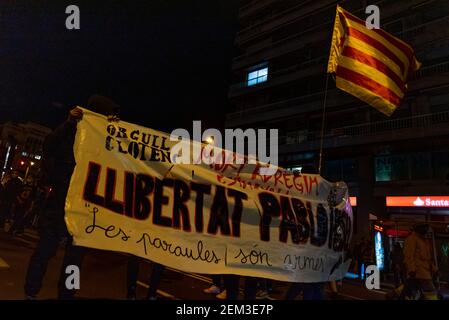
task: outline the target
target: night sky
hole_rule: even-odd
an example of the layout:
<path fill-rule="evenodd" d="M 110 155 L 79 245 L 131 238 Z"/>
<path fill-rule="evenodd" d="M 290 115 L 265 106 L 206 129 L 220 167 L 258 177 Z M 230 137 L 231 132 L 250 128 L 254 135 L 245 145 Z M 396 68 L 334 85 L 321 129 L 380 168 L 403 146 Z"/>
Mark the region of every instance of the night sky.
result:
<path fill-rule="evenodd" d="M 109 96 L 122 106 L 121 119 L 165 131 L 182 126 L 191 130 L 191 120 L 202 120 L 206 127 L 222 127 L 225 113 L 228 108 L 227 96 L 233 52 L 233 41 L 238 28 L 238 0 L 176 0 L 114 1 L 110 0 L 70 1 L 61 0 L 47 1 L 23 1 L 2 0 L 0 14 L 0 121 L 33 121 L 53 127 L 64 119 L 70 106 L 85 104 L 90 95 L 96 93 Z M 65 7 L 71 4 L 79 5 L 81 15 L 81 30 L 67 30 L 65 26 Z"/>

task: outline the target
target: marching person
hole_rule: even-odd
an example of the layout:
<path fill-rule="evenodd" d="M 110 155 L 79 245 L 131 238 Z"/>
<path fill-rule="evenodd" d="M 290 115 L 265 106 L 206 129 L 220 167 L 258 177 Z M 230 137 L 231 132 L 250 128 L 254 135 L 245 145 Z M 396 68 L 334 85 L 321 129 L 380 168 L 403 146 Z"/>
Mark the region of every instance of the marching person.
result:
<path fill-rule="evenodd" d="M 10 219 L 11 212 L 12 206 L 22 187 L 22 182 L 20 178 L 17 170 L 12 170 L 10 177 L 4 185 L 3 189 L 1 202 L 0 207 L 0 229 L 3 229 L 6 220 Z"/>
<path fill-rule="evenodd" d="M 74 265 L 80 268 L 84 254 L 85 248 L 72 245 L 72 241 L 64 220 L 65 210 L 65 201 L 75 164 L 75 159 L 73 151 L 73 146 L 78 122 L 82 119 L 83 113 L 81 109 L 76 107 L 70 110 L 67 120 L 48 135 L 44 143 L 44 154 L 42 172 L 42 184 L 51 190 L 39 221 L 40 240 L 30 260 L 26 276 L 24 290 L 27 299 L 35 299 L 41 288 L 43 278 L 46 272 L 49 261 L 55 254 L 62 239 L 68 239 L 65 254 L 58 285 L 58 299 L 72 299 L 76 289 L 70 290 L 65 287 L 66 269 L 67 265 Z M 108 116 L 117 116 L 121 108 L 111 100 L 105 97 L 95 95 L 90 98 L 87 108 L 95 112 Z"/>
<path fill-rule="evenodd" d="M 137 292 L 137 279 L 139 271 L 139 265 L 143 259 L 136 256 L 132 255 L 128 258 L 127 271 L 127 299 L 132 300 L 137 300 L 136 290 Z M 157 300 L 157 292 L 164 269 L 165 271 L 165 266 L 154 262 L 152 264 L 152 269 L 149 281 L 149 287 L 147 293 L 146 300 Z"/>
<path fill-rule="evenodd" d="M 436 289 L 433 283 L 433 276 L 437 274 L 438 270 L 432 254 L 431 244 L 429 240 L 430 234 L 430 229 L 428 224 L 420 224 L 415 226 L 412 233 L 406 238 L 404 246 L 404 259 L 407 275 L 407 282 L 404 289 L 404 294 L 407 295 L 411 285 L 414 284 L 418 285 L 424 300 L 437 300 L 437 294 Z"/>
<path fill-rule="evenodd" d="M 15 200 L 12 205 L 11 214 L 13 221 L 12 225 L 9 231 L 12 235 L 17 235 L 23 233 L 26 222 L 29 216 L 34 205 L 35 190 L 34 185 L 34 181 L 32 176 L 28 176 L 23 184 L 21 189 Z"/>
<path fill-rule="evenodd" d="M 216 274 L 212 275 L 211 274 L 212 282 L 211 286 L 203 290 L 204 293 L 211 294 L 219 295 L 222 291 L 222 281 L 223 275 L 217 274 L 219 275 Z M 224 298 L 226 298 L 226 293 L 223 295 L 225 295 Z"/>
<path fill-rule="evenodd" d="M 392 267 L 394 274 L 395 287 L 398 287 L 405 282 L 404 275 L 404 255 L 403 250 L 399 242 L 396 242 L 392 251 L 391 252 L 390 256 L 392 264 Z"/>

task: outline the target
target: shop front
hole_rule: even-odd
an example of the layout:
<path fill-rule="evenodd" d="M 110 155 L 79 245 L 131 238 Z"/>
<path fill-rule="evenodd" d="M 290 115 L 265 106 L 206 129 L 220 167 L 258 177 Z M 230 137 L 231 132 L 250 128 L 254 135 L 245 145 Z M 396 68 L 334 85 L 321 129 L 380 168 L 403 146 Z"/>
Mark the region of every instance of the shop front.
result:
<path fill-rule="evenodd" d="M 440 281 L 445 282 L 449 282 L 449 263 L 448 259 L 449 249 L 449 196 L 428 196 L 417 195 L 413 196 L 387 196 L 386 199 L 387 214 L 388 218 L 384 220 L 375 220 L 371 222 L 372 239 L 375 249 L 376 265 L 387 274 L 393 272 L 392 259 L 392 254 L 395 243 L 399 243 L 403 249 L 405 239 L 411 232 L 413 226 L 421 222 L 429 224 L 432 229 L 432 241 L 435 259 L 440 271 Z"/>

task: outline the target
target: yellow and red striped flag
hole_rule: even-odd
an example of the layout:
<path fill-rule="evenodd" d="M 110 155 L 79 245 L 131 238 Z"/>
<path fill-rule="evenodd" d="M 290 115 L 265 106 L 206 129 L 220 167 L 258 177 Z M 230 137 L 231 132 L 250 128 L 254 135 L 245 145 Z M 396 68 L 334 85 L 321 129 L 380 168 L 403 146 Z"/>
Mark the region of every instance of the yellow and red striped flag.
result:
<path fill-rule="evenodd" d="M 327 72 L 336 74 L 336 86 L 372 106 L 389 117 L 401 103 L 406 91 L 408 77 L 419 69 L 420 65 L 415 56 L 413 49 L 405 42 L 380 29 L 368 29 L 365 25 L 365 21 L 358 18 L 337 5 L 337 9 Z"/>

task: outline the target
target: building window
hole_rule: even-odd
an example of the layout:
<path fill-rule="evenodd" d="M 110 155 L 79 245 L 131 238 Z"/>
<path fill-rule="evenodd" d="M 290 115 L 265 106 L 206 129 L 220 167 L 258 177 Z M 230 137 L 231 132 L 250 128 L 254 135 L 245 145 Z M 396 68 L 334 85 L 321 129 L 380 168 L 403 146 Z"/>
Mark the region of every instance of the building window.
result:
<path fill-rule="evenodd" d="M 268 67 L 266 67 L 261 69 L 249 72 L 248 74 L 247 81 L 247 86 L 252 86 L 257 84 L 262 83 L 267 81 L 268 73 Z"/>
<path fill-rule="evenodd" d="M 329 180 L 334 182 L 339 181 L 352 182 L 357 181 L 357 165 L 355 159 L 340 159 L 336 160 L 330 160 L 326 161 L 325 166 L 325 178 Z"/>
<path fill-rule="evenodd" d="M 408 161 L 408 157 L 405 155 L 396 155 L 394 156 L 383 156 L 375 158 L 375 164 L 376 182 L 392 181 L 397 180 L 409 180 L 408 170 L 409 171 Z"/>
<path fill-rule="evenodd" d="M 432 176 L 431 159 L 431 154 L 429 153 L 414 153 L 416 154 L 411 154 L 409 158 L 410 160 L 410 175 L 412 180 L 417 179 L 428 179 Z"/>
<path fill-rule="evenodd" d="M 449 152 L 434 152 L 432 155 L 432 162 L 433 174 L 434 178 L 439 179 L 449 179 Z"/>
<path fill-rule="evenodd" d="M 432 158 L 430 153 L 414 153 L 412 154 L 393 155 L 376 157 L 375 162 L 375 170 L 376 182 L 396 181 L 407 180 L 413 180 L 430 179 L 432 176 Z M 445 161 L 443 156 L 442 160 L 434 158 L 433 166 L 435 166 L 435 162 Z"/>

